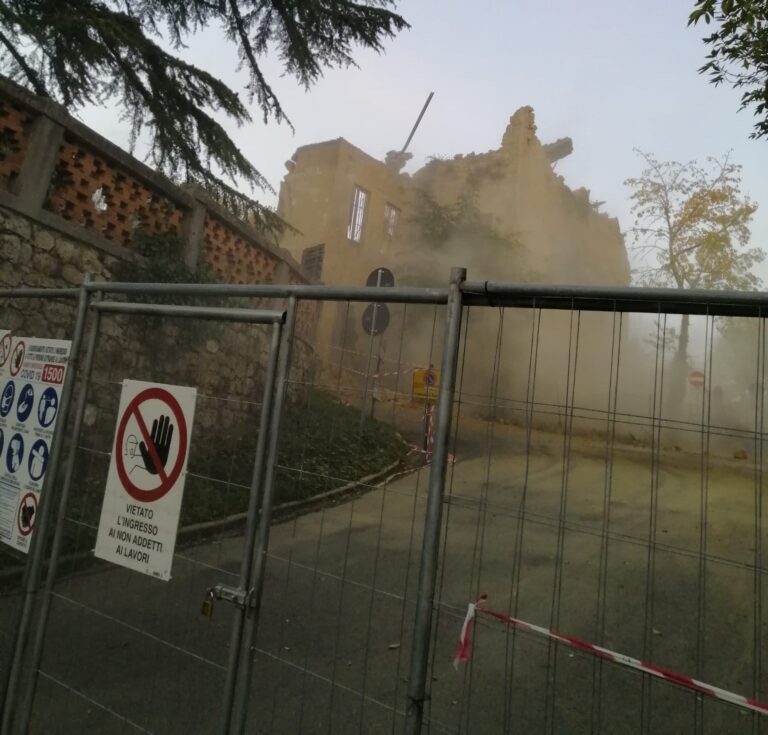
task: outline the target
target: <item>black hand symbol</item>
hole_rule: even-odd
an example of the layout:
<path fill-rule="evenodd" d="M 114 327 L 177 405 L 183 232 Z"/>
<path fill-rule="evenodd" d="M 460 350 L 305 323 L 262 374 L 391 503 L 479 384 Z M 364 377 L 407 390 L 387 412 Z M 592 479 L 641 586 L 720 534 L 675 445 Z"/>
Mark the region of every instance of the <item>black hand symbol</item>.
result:
<path fill-rule="evenodd" d="M 168 458 L 174 427 L 170 422 L 169 417 L 160 415 L 159 424 L 157 419 L 153 421 L 150 439 L 163 468 L 165 466 Z M 152 474 L 158 474 L 158 470 L 147 447 L 143 441 L 139 443 L 139 448 L 146 470 Z"/>
<path fill-rule="evenodd" d="M 35 513 L 35 508 L 32 506 L 25 506 L 22 508 L 21 515 L 22 527 L 26 529 L 31 527 L 33 517 Z"/>
<path fill-rule="evenodd" d="M 24 352 L 22 351 L 17 351 L 14 362 L 14 368 L 17 372 L 20 367 L 24 356 Z"/>

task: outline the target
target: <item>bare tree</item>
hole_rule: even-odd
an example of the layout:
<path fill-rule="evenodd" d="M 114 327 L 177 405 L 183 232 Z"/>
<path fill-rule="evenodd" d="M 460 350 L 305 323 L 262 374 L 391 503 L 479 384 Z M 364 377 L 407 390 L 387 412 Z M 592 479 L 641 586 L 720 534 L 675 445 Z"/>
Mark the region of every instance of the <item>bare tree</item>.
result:
<path fill-rule="evenodd" d="M 759 248 L 749 247 L 751 220 L 758 206 L 741 192 L 741 167 L 731 161 L 729 154 L 720 159 L 708 158 L 704 166 L 695 162 L 683 163 L 658 161 L 652 154 L 637 150 L 646 165 L 639 177 L 627 179 L 625 183 L 631 189 L 632 211 L 636 219 L 631 232 L 634 238 L 634 251 L 638 263 L 634 277 L 638 284 L 663 287 L 749 290 L 757 288 L 762 282 L 751 270 L 765 259 L 765 252 Z M 688 359 L 689 321 L 687 314 L 683 317 L 677 341 L 676 357 L 679 364 L 684 367 Z"/>

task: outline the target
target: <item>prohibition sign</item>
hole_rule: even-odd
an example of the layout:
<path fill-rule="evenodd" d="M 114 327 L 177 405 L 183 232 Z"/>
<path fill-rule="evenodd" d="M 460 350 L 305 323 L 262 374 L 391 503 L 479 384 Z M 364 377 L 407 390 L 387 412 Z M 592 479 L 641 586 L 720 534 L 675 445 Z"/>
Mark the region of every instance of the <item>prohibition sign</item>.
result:
<path fill-rule="evenodd" d="M 20 534 L 24 537 L 28 536 L 32 531 L 34 527 L 34 520 L 37 513 L 38 503 L 36 495 L 30 492 L 23 497 L 20 503 L 17 516 L 17 527 Z M 29 513 L 31 507 L 32 513 L 28 520 L 26 519 L 22 522 L 24 514 Z M 32 504 L 28 506 L 27 501 L 31 499 Z"/>
<path fill-rule="evenodd" d="M 9 331 L 0 341 L 0 368 L 4 366 L 8 359 L 10 355 L 11 347 L 11 334 Z"/>
<path fill-rule="evenodd" d="M 689 373 L 688 377 L 688 381 L 692 386 L 697 387 L 703 387 L 705 383 L 706 377 L 702 371 L 694 370 Z"/>
<path fill-rule="evenodd" d="M 119 478 L 124 489 L 131 497 L 140 502 L 146 503 L 155 501 L 161 498 L 171 490 L 179 478 L 185 459 L 187 450 L 188 434 L 185 418 L 181 408 L 173 395 L 162 388 L 154 387 L 142 391 L 132 399 L 126 408 L 118 426 L 115 448 L 116 467 Z M 150 437 L 150 433 L 141 411 L 142 404 L 153 399 L 165 403 L 176 420 L 178 443 L 178 451 L 171 471 L 167 473 Z M 136 420 L 141 436 L 156 470 L 160 481 L 157 487 L 149 489 L 140 488 L 131 481 L 125 466 L 125 460 L 121 449 L 124 445 L 126 429 L 129 421 L 132 417 Z"/>
<path fill-rule="evenodd" d="M 19 341 L 14 349 L 10 367 L 10 373 L 11 377 L 15 377 L 19 372 L 23 363 L 25 352 L 25 344 L 23 341 Z"/>

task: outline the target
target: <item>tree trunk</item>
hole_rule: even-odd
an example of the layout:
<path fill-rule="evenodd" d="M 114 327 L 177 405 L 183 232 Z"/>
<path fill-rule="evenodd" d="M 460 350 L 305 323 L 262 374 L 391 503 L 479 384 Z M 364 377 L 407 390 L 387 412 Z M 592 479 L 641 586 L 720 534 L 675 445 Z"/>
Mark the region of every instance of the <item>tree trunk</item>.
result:
<path fill-rule="evenodd" d="M 663 412 L 671 418 L 679 420 L 683 418 L 683 406 L 687 388 L 686 380 L 688 371 L 689 319 L 689 315 L 683 314 L 676 352 L 671 362 L 670 379 L 667 388 L 664 392 L 668 410 Z"/>
<path fill-rule="evenodd" d="M 678 344 L 676 357 L 683 366 L 687 366 L 687 351 L 689 340 L 689 314 L 683 314 L 682 318 L 680 334 L 678 340 Z"/>

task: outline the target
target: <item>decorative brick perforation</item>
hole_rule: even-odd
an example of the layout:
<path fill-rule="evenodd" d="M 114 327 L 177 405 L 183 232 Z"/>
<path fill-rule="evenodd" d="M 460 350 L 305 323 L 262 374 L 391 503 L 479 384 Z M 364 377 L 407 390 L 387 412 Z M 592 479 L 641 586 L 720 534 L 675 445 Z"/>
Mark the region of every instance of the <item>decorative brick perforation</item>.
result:
<path fill-rule="evenodd" d="M 125 247 L 130 247 L 135 230 L 139 229 L 148 234 L 181 233 L 184 210 L 166 197 L 150 188 L 129 174 L 118 169 L 87 147 L 66 137 L 61 147 L 58 165 L 52 180 L 46 208 L 79 225 L 94 230 L 100 235 Z"/>
<path fill-rule="evenodd" d="M 320 302 L 310 301 L 301 301 L 298 306 L 296 320 L 296 333 L 306 339 L 312 339 L 315 335 L 320 306 Z M 289 278 L 289 285 L 300 285 L 305 284 L 308 282 L 296 271 L 291 268 Z"/>
<path fill-rule="evenodd" d="M 205 224 L 205 260 L 211 267 L 219 279 L 226 282 L 243 284 L 254 283 L 273 283 L 275 270 L 279 261 L 275 256 L 243 238 L 220 219 L 208 213 Z M 298 334 L 306 339 L 310 339 L 314 336 L 318 310 L 318 304 L 304 300 L 298 306 L 296 330 Z M 306 280 L 291 267 L 288 280 L 290 284 L 305 284 Z"/>
<path fill-rule="evenodd" d="M 298 306 L 296 318 L 296 331 L 303 338 L 311 341 L 315 334 L 318 315 L 320 306 L 320 302 L 314 301 L 301 301 Z"/>
<path fill-rule="evenodd" d="M 242 284 L 253 283 L 272 283 L 277 261 L 272 254 L 249 242 L 227 226 L 220 218 L 207 214 L 205 224 L 205 260 L 220 279 L 226 282 Z"/>
<path fill-rule="evenodd" d="M 7 191 L 14 179 L 18 176 L 29 143 L 29 128 L 32 118 L 27 112 L 3 98 L 0 102 L 0 186 Z"/>

